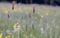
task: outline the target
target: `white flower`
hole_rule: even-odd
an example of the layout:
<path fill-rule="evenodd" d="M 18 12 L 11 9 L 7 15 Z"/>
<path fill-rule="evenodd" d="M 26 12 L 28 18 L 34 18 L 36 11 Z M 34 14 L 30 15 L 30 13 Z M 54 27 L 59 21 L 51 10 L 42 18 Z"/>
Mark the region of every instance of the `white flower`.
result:
<path fill-rule="evenodd" d="M 18 28 L 14 28 L 14 32 L 19 32 L 21 30 Z"/>
<path fill-rule="evenodd" d="M 10 34 L 10 30 L 6 30 L 6 33 L 9 34 Z"/>
<path fill-rule="evenodd" d="M 41 29 L 40 27 L 41 33 L 45 33 L 44 32 L 43 26 Z"/>
<path fill-rule="evenodd" d="M 43 27 L 40 29 L 42 34 L 47 35 L 47 33 L 43 28 Z"/>

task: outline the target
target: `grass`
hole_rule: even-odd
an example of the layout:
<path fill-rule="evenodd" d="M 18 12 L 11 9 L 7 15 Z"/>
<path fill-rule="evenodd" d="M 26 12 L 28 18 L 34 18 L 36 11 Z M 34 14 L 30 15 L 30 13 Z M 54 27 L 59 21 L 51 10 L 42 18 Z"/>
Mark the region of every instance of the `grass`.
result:
<path fill-rule="evenodd" d="M 1 32 L 0 37 L 1 38 L 6 38 L 4 37 L 9 38 L 60 38 L 60 27 L 59 29 L 60 25 L 60 12 L 59 14 L 58 10 L 55 10 L 51 11 L 53 10 L 48 10 L 45 12 L 42 11 L 44 10 L 38 9 L 41 10 L 34 13 L 33 12 L 31 16 L 32 16 L 31 20 L 29 17 L 29 12 L 28 14 L 25 12 L 20 12 L 22 13 L 18 12 L 13 12 L 9 13 L 10 17 L 8 18 L 7 14 L 3 13 L 0 13 L 1 14 L 0 21 L 0 34 Z M 17 27 L 12 27 L 15 26 L 16 26 Z M 55 11 L 56 11 L 56 12 L 55 13 Z M 15 24 L 16 24 L 17 25 L 15 25 Z M 19 27 L 18 28 L 18 26 L 19 26 Z M 1 35 L 1 34 L 2 34 L 3 35 Z"/>

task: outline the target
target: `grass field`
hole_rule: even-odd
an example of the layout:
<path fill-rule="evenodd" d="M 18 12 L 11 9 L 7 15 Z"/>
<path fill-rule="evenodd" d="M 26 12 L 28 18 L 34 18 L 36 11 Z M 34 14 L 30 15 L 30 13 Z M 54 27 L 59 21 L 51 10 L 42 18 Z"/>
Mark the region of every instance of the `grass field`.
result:
<path fill-rule="evenodd" d="M 4 3 L 4 6 L 1 2 L 0 5 L 1 5 L 0 8 L 0 38 L 60 38 L 60 7 L 55 6 L 57 7 L 45 5 L 25 5 L 24 4 L 20 5 L 16 5 L 14 10 L 11 10 L 11 4 L 7 4 L 5 5 Z M 34 6 L 35 8 L 35 13 L 32 13 L 32 7 Z M 29 14 L 31 14 L 31 18 L 29 18 Z M 9 17 L 8 19 L 8 15 L 9 13 Z"/>

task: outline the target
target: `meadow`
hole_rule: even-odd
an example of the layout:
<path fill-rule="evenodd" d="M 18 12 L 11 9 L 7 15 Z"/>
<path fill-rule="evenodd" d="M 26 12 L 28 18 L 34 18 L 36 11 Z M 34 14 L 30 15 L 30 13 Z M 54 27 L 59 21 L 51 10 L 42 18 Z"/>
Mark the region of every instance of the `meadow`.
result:
<path fill-rule="evenodd" d="M 36 5 L 38 4 L 29 5 L 27 4 L 28 5 L 23 4 L 19 4 L 17 5 L 16 3 L 15 8 L 13 11 L 11 8 L 11 4 L 10 3 L 6 4 L 8 3 L 0 3 L 0 38 L 60 38 L 60 7 L 56 6 L 57 7 L 45 5 Z M 35 13 L 33 13 L 32 8 L 35 7 Z"/>

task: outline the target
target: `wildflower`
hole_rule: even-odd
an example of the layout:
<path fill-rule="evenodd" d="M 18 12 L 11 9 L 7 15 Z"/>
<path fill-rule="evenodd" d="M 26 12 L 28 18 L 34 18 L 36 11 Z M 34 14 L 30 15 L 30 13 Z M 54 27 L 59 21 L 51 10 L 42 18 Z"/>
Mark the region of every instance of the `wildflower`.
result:
<path fill-rule="evenodd" d="M 44 29 L 43 28 L 40 29 L 42 34 L 43 32 L 44 34 Z"/>
<path fill-rule="evenodd" d="M 18 24 L 18 22 L 16 22 L 13 27 L 14 28 L 16 28 Z"/>
<path fill-rule="evenodd" d="M 20 26 L 18 22 L 16 22 L 13 27 L 14 31 L 17 32 L 15 31 L 20 31 L 21 26 Z"/>
<path fill-rule="evenodd" d="M 19 24 L 17 21 L 16 24 Z"/>
<path fill-rule="evenodd" d="M 10 36 L 6 36 L 5 38 L 10 38 Z"/>
<path fill-rule="evenodd" d="M 16 28 L 16 24 L 12 27 L 15 28 Z"/>
<path fill-rule="evenodd" d="M 16 27 L 19 29 L 22 27 L 19 25 Z"/>
<path fill-rule="evenodd" d="M 2 38 L 2 32 L 0 35 L 0 38 Z"/>
<path fill-rule="evenodd" d="M 4 38 L 9 38 L 7 36 Z"/>
<path fill-rule="evenodd" d="M 10 30 L 6 30 L 7 33 L 10 34 Z"/>
<path fill-rule="evenodd" d="M 21 30 L 18 28 L 14 28 L 14 32 L 19 32 Z"/>

